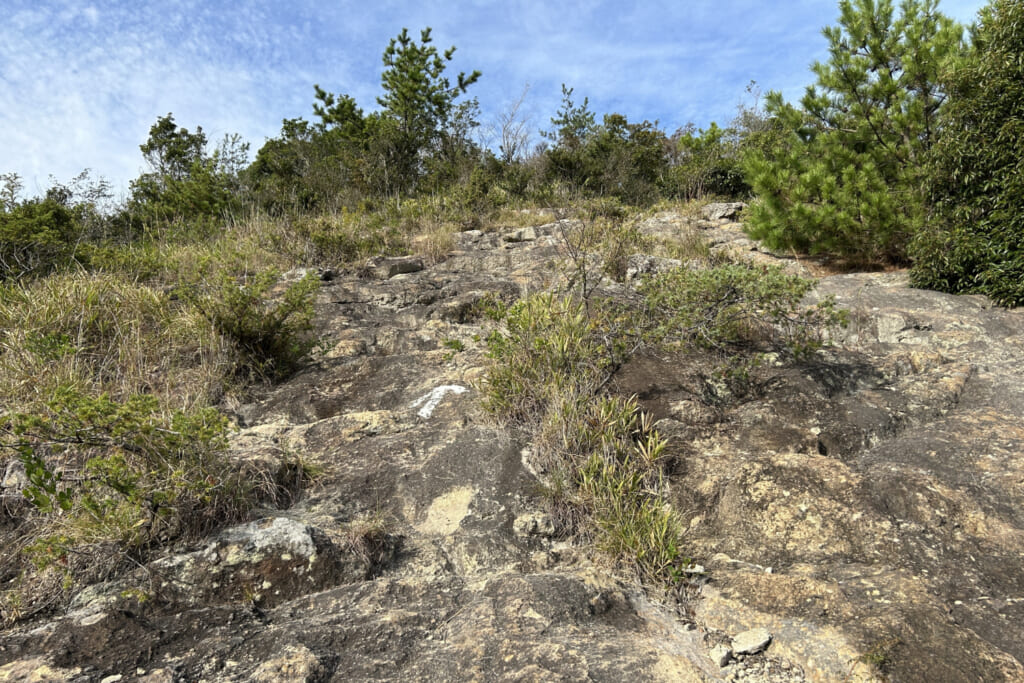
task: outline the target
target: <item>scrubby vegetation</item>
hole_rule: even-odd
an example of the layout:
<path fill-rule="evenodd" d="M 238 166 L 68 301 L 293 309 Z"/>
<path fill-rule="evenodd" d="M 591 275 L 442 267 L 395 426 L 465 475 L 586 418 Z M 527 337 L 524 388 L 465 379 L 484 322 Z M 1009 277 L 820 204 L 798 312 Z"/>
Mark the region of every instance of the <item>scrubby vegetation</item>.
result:
<path fill-rule="evenodd" d="M 800 360 L 824 344 L 829 330 L 845 325 L 845 316 L 829 299 L 807 308 L 801 302 L 813 283 L 772 268 L 726 263 L 698 271 L 680 268 L 651 277 L 639 289 L 640 300 L 630 300 L 603 291 L 601 266 L 614 260 L 615 244 L 630 241 L 630 226 L 620 218 L 595 231 L 593 216 L 562 236 L 571 264 L 562 287 L 528 297 L 507 309 L 493 312 L 505 325 L 485 340 L 492 363 L 483 380 L 484 406 L 504 423 L 525 430 L 531 438 L 534 465 L 543 472 L 551 510 L 562 533 L 589 538 L 648 583 L 678 588 L 690 568 L 677 515 L 664 501 L 666 471 L 672 466 L 664 440 L 634 398 L 608 393 L 609 380 L 630 357 L 643 350 L 711 351 L 718 363 L 705 369 L 708 379 L 740 387 L 763 353 L 775 353 L 777 359 Z"/>
<path fill-rule="evenodd" d="M 935 209 L 928 226 L 917 233 L 910 249 L 914 264 L 911 275 L 916 286 L 946 291 L 988 294 L 1000 305 L 1013 306 L 1024 304 L 1024 152 L 1024 6 L 1019 2 L 997 0 L 981 11 L 970 49 L 944 81 L 949 95 L 943 111 L 941 135 L 933 151 L 929 173 L 929 198 Z"/>
<path fill-rule="evenodd" d="M 793 363 L 813 352 L 843 318 L 828 302 L 808 309 L 799 305 L 811 284 L 774 270 L 727 263 L 665 273 L 645 282 L 631 299 L 601 293 L 602 281 L 624 279 L 629 255 L 652 247 L 626 217 L 658 204 L 719 196 L 750 200 L 749 231 L 775 248 L 821 254 L 859 265 L 910 265 L 916 286 L 988 294 L 1004 306 L 1024 303 L 1021 181 L 1023 19 L 1019 3 L 993 0 L 970 37 L 938 11 L 936 0 L 906 0 L 897 14 L 890 0 L 841 0 L 839 26 L 826 29 L 830 60 L 813 68 L 818 81 L 795 106 L 774 92 L 742 109 L 729 125 L 664 132 L 655 121 L 632 122 L 618 112 L 599 115 L 568 85 L 540 145 L 531 149 L 519 102 L 497 118 L 497 151 L 479 144 L 480 104 L 469 96 L 481 73 L 446 74 L 454 48 L 439 52 L 426 28 L 417 40 L 404 30 L 384 49 L 380 96 L 369 114 L 351 96 L 313 87 L 312 121 L 293 117 L 249 159 L 248 144 L 231 135 L 212 147 L 201 127 L 180 128 L 171 114 L 158 118 L 140 149 L 148 166 L 119 205 L 105 182 L 85 174 L 28 199 L 16 174 L 0 174 L 0 472 L 24 474 L 24 496 L 4 499 L 2 515 L 19 523 L 19 551 L 0 562 L 5 620 L 46 609 L 84 577 L 139 560 L 154 548 L 244 516 L 260 495 L 223 456 L 227 424 L 216 410 L 225 396 L 288 376 L 309 353 L 315 276 L 281 279 L 294 268 L 357 269 L 368 256 L 420 253 L 432 261 L 444 260 L 456 231 L 533 221 L 521 208 L 554 207 L 581 221 L 560 234 L 568 260 L 563 287 L 492 311 L 506 326 L 486 341 L 495 363 L 486 376 L 485 404 L 500 420 L 532 432 L 564 531 L 591 537 L 649 581 L 676 583 L 688 565 L 677 518 L 662 502 L 665 443 L 632 398 L 607 394 L 609 377 L 643 348 L 698 350 L 722 360 L 710 373 L 737 386 L 767 352 Z M 700 249 L 691 244 L 668 246 L 687 260 Z"/>

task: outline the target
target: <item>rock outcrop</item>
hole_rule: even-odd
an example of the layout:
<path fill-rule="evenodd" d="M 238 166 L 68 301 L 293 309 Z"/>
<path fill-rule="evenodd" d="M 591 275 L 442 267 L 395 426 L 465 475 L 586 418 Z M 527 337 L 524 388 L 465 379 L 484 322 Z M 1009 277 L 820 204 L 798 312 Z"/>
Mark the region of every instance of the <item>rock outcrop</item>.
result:
<path fill-rule="evenodd" d="M 67 615 L 0 634 L 0 680 L 287 681 L 421 680 L 782 681 L 1024 681 L 1024 312 L 995 309 L 984 299 L 911 290 L 902 272 L 822 277 L 815 296 L 833 294 L 852 320 L 832 346 L 801 365 L 759 368 L 749 395 L 738 401 L 707 401 L 692 392 L 695 358 L 639 355 L 617 373 L 610 390 L 637 395 L 667 438 L 676 465 L 669 479 L 671 503 L 688 520 L 687 549 L 706 569 L 706 577 L 679 606 L 657 599 L 614 573 L 588 549 L 556 538 L 523 458 L 528 445 L 498 428 L 478 407 L 478 383 L 486 362 L 480 340 L 490 329 L 478 303 L 496 299 L 508 302 L 559 278 L 560 226 L 550 225 L 501 233 L 464 232 L 446 261 L 428 268 L 414 259 L 374 261 L 362 272 L 325 278 L 317 302 L 318 333 L 332 341 L 322 355 L 296 376 L 236 410 L 233 454 L 242 462 L 296 461 L 320 475 L 287 510 L 265 510 L 250 524 L 233 527 L 192 548 L 181 548 L 112 583 L 94 586 L 78 596 Z M 759 261 L 779 262 L 722 217 L 699 223 L 666 213 L 641 226 L 649 234 L 670 235 L 699 226 L 715 247 Z M 675 264 L 637 257 L 635 276 Z"/>

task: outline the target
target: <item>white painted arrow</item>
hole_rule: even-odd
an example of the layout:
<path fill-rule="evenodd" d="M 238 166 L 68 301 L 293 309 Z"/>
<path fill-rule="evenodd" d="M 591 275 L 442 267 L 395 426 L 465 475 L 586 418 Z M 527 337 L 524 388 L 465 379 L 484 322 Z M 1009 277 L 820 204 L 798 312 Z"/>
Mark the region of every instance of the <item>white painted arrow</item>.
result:
<path fill-rule="evenodd" d="M 410 407 L 415 408 L 422 406 L 418 413 L 419 416 L 425 419 L 430 418 L 433 412 L 447 393 L 462 394 L 469 390 L 464 387 L 455 385 L 444 385 L 436 388 L 427 394 L 413 402 Z"/>

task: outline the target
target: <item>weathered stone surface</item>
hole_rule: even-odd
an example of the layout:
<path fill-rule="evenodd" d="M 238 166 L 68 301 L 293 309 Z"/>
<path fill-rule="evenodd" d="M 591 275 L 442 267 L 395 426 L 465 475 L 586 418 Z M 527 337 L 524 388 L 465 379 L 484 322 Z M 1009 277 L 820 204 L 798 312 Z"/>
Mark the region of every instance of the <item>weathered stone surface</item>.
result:
<path fill-rule="evenodd" d="M 681 261 L 677 259 L 658 257 L 641 254 L 633 254 L 627 260 L 627 265 L 625 275 L 626 283 L 631 282 L 645 275 L 650 275 L 668 271 L 678 268 L 682 265 Z"/>
<path fill-rule="evenodd" d="M 502 238 L 507 242 L 516 242 L 514 243 L 533 241 L 537 239 L 537 231 L 532 227 L 528 227 L 524 228 L 521 228 L 509 233 L 506 233 Z"/>
<path fill-rule="evenodd" d="M 517 534 L 525 536 L 540 536 L 549 538 L 555 534 L 555 527 L 554 522 L 551 516 L 545 513 L 526 513 L 517 517 L 513 524 L 513 528 Z"/>
<path fill-rule="evenodd" d="M 297 462 L 319 475 L 298 497 L 281 496 L 256 525 L 242 525 L 148 563 L 144 569 L 81 593 L 69 613 L 0 632 L 0 681 L 49 676 L 92 682 L 110 676 L 152 681 L 343 680 L 873 681 L 1024 681 L 1024 367 L 1024 312 L 994 309 L 983 297 L 957 297 L 908 289 L 904 273 L 838 275 L 821 279 L 814 297 L 833 294 L 852 319 L 834 346 L 797 365 L 766 363 L 752 374 L 749 394 L 740 400 L 698 379 L 709 360 L 700 354 L 639 355 L 617 372 L 608 390 L 637 397 L 655 417 L 675 467 L 665 476 L 672 506 L 687 520 L 686 551 L 708 569 L 681 610 L 655 601 L 595 563 L 590 550 L 556 538 L 537 495 L 538 481 L 522 462 L 529 443 L 498 429 L 479 407 L 485 338 L 494 326 L 477 304 L 491 298 L 506 303 L 551 284 L 561 274 L 559 235 L 573 223 L 534 227 L 536 240 L 504 242 L 500 233 L 463 232 L 447 261 L 391 280 L 338 275 L 317 294 L 317 334 L 334 342 L 301 373 L 234 408 L 242 428 L 232 435 L 232 456 L 251 471 L 283 483 Z M 703 236 L 735 257 L 801 269 L 805 263 L 772 255 L 718 218 Z M 729 661 L 714 646 L 752 628 L 772 633 L 770 648 Z M 657 242 L 695 230 L 695 221 L 667 212 L 641 222 L 640 231 Z M 379 520 L 395 543 L 383 547 L 355 542 Z M 457 387 L 439 397 L 427 418 L 419 415 L 439 387 Z"/>
<path fill-rule="evenodd" d="M 711 203 L 701 208 L 702 215 L 706 220 L 715 221 L 723 219 L 734 219 L 746 208 L 746 204 L 742 202 L 732 202 L 728 203 Z"/>
<path fill-rule="evenodd" d="M 365 270 L 374 277 L 380 279 L 389 279 L 398 275 L 413 273 L 421 271 L 426 267 L 421 256 L 405 256 L 403 257 L 374 257 L 367 262 Z"/>
<path fill-rule="evenodd" d="M 732 640 L 732 650 L 738 655 L 756 654 L 767 648 L 771 641 L 772 637 L 771 633 L 767 629 L 761 628 L 755 628 L 735 635 Z"/>
<path fill-rule="evenodd" d="M 712 660 L 718 667 L 725 667 L 729 663 L 733 656 L 732 649 L 724 645 L 717 645 L 711 649 L 710 653 L 709 653 Z"/>
<path fill-rule="evenodd" d="M 272 517 L 225 530 L 202 550 L 157 561 L 150 568 L 160 578 L 157 588 L 160 595 L 183 605 L 194 606 L 247 601 L 266 607 L 338 584 L 361 581 L 369 577 L 372 567 L 368 559 L 337 547 L 324 532 L 299 521 L 283 517 Z"/>

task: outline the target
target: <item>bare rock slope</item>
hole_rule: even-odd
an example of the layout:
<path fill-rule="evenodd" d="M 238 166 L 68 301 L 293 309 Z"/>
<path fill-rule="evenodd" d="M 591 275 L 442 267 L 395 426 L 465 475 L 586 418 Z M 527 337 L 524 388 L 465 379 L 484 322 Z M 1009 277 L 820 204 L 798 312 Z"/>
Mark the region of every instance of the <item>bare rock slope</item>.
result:
<path fill-rule="evenodd" d="M 910 290 L 902 273 L 838 275 L 821 279 L 817 295 L 834 294 L 853 321 L 834 346 L 801 366 L 766 368 L 756 379 L 760 388 L 740 402 L 709 403 L 692 393 L 689 359 L 639 355 L 617 374 L 612 390 L 637 395 L 677 454 L 670 501 L 688 519 L 687 549 L 708 571 L 707 579 L 682 606 L 664 604 L 607 571 L 588 549 L 554 539 L 520 444 L 480 412 L 477 384 L 486 360 L 479 340 L 490 324 L 473 304 L 485 296 L 509 300 L 552 283 L 559 276 L 559 227 L 552 225 L 507 234 L 462 233 L 457 250 L 442 264 L 376 262 L 362 273 L 325 282 L 317 303 L 320 331 L 331 343 L 317 362 L 252 404 L 239 407 L 233 451 L 240 460 L 301 462 L 320 476 L 289 509 L 262 511 L 258 519 L 160 559 L 131 576 L 86 590 L 62 618 L 0 634 L 0 680 L 293 681 L 415 680 L 782 681 L 1024 681 L 1024 312 L 993 309 L 985 299 Z M 758 261 L 779 260 L 745 239 L 726 218 L 702 223 L 715 248 Z M 686 219 L 666 213 L 648 221 L 645 232 L 667 234 L 686 228 Z M 152 597 L 138 601 L 139 585 Z"/>

